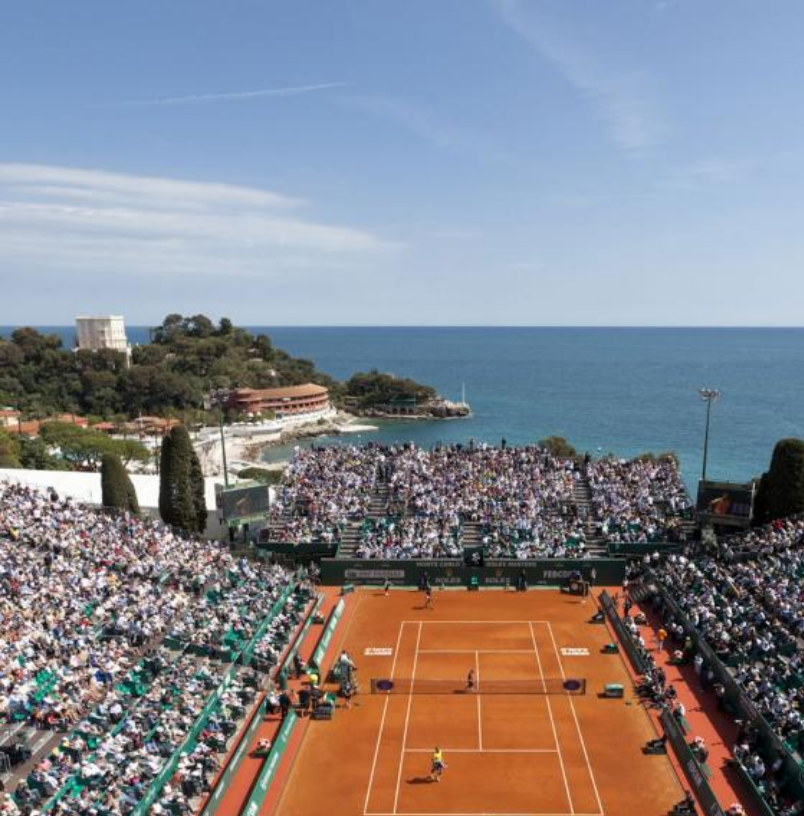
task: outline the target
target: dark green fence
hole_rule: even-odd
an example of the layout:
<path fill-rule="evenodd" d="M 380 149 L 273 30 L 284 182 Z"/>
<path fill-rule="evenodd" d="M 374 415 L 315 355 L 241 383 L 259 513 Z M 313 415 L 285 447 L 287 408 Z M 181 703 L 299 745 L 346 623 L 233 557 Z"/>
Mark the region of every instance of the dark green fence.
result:
<path fill-rule="evenodd" d="M 666 708 L 660 715 L 660 720 L 674 751 L 695 794 L 696 798 L 707 816 L 724 816 L 724 813 L 708 782 L 707 776 L 700 764 L 692 752 L 680 727 Z"/>
<path fill-rule="evenodd" d="M 600 602 L 604 612 L 609 620 L 635 671 L 641 675 L 646 673 L 647 665 L 637 645 L 625 627 L 614 603 L 605 591 L 600 594 Z"/>
<path fill-rule="evenodd" d="M 683 545 L 678 543 L 666 542 L 644 543 L 616 542 L 609 542 L 607 545 L 608 555 L 614 557 L 643 557 L 648 554 L 652 554 L 658 552 L 663 555 L 680 552 Z"/>
<path fill-rule="evenodd" d="M 345 601 L 341 598 L 334 608 L 325 626 L 320 639 L 313 654 L 310 659 L 310 664 L 317 668 L 320 672 L 325 657 L 335 631 L 343 614 L 345 607 Z"/>
<path fill-rule="evenodd" d="M 258 550 L 292 557 L 296 560 L 304 562 L 314 559 L 336 556 L 338 547 L 336 543 L 320 543 L 299 544 L 287 542 L 270 541 L 272 542 L 258 542 L 256 546 Z"/>
<path fill-rule="evenodd" d="M 724 702 L 727 708 L 734 712 L 735 716 L 753 725 L 759 736 L 760 744 L 766 759 L 776 754 L 784 757 L 785 792 L 797 799 L 804 799 L 804 767 L 801 756 L 790 745 L 783 741 L 742 690 L 730 671 L 717 656 L 703 636 L 692 624 L 684 612 L 652 570 L 648 570 L 647 575 L 650 583 L 654 585 L 670 609 L 692 639 L 696 649 L 703 657 L 706 663 L 712 667 L 715 675 L 715 682 L 721 683 L 725 690 Z"/>
<path fill-rule="evenodd" d="M 580 572 L 585 580 L 589 580 L 593 567 L 596 571 L 595 586 L 620 586 L 625 575 L 626 563 L 621 559 L 592 559 L 574 560 L 570 559 L 518 560 L 487 560 L 484 567 L 467 567 L 461 559 L 419 560 L 367 560 L 323 559 L 321 563 L 321 582 L 326 585 L 341 585 L 346 583 L 360 585 L 381 585 L 387 580 L 398 586 L 418 586 L 424 575 L 436 586 L 467 586 L 474 577 L 481 587 L 512 587 L 523 573 L 529 586 L 562 586 L 573 574 Z"/>
<path fill-rule="evenodd" d="M 291 734 L 299 718 L 292 709 L 285 718 L 260 772 L 247 804 L 243 812 L 243 816 L 257 816 L 262 807 L 271 783 L 276 774 L 278 766 L 288 745 Z"/>

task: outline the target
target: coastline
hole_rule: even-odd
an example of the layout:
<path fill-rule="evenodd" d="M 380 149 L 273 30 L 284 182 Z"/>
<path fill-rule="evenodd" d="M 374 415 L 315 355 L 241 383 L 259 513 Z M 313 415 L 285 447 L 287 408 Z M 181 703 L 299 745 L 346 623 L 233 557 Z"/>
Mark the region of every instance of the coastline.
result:
<path fill-rule="evenodd" d="M 336 436 L 377 432 L 378 426 L 365 423 L 362 418 L 343 411 L 338 411 L 327 417 L 319 417 L 306 422 L 284 426 L 276 422 L 251 427 L 245 426 L 231 426 L 225 429 L 227 468 L 231 476 L 248 467 L 256 467 L 268 470 L 278 470 L 285 468 L 286 462 L 266 462 L 260 456 L 265 449 L 291 444 L 298 440 L 315 438 L 321 436 Z M 205 429 L 192 440 L 206 476 L 223 476 L 223 460 L 220 434 L 217 429 Z"/>

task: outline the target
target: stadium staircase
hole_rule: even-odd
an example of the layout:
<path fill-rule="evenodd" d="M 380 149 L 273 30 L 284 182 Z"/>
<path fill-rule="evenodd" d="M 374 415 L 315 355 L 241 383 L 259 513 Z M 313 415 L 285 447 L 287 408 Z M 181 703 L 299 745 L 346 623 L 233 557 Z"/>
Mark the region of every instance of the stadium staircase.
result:
<path fill-rule="evenodd" d="M 361 523 L 349 520 L 342 534 L 340 545 L 338 549 L 337 558 L 342 559 L 352 559 L 357 558 L 355 554 L 360 541 L 360 537 Z"/>
<path fill-rule="evenodd" d="M 596 528 L 591 499 L 591 488 L 587 477 L 583 474 L 580 479 L 576 480 L 573 487 L 575 503 L 579 514 L 584 520 L 584 528 L 587 551 L 596 557 L 604 557 L 609 553 L 605 541 Z"/>
<path fill-rule="evenodd" d="M 390 493 L 388 483 L 384 481 L 378 481 L 371 494 L 368 508 L 365 518 L 376 522 L 386 517 Z M 349 520 L 343 533 L 337 557 L 341 559 L 354 559 L 357 548 L 360 542 L 360 537 L 362 522 Z"/>
<path fill-rule="evenodd" d="M 465 522 L 462 529 L 462 542 L 464 547 L 476 547 L 482 545 L 482 528 L 480 524 L 476 522 Z"/>

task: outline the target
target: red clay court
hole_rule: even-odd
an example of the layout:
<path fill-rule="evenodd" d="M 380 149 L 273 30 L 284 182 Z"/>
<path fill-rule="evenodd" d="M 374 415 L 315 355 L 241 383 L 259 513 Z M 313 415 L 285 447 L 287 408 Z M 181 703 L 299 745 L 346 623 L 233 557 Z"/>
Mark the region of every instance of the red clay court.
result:
<path fill-rule="evenodd" d="M 647 816 L 666 814 L 684 793 L 668 756 L 644 756 L 640 748 L 656 734 L 648 714 L 631 694 L 631 681 L 621 656 L 601 653 L 610 637 L 607 627 L 588 623 L 596 604 L 550 590 L 513 593 L 499 591 L 434 593 L 434 609 L 424 609 L 421 593 L 397 590 L 386 597 L 375 590 L 361 590 L 351 600 L 341 642 L 358 665 L 361 690 L 351 710 L 339 709 L 331 722 L 310 722 L 274 812 L 284 816 L 312 816 L 317 813 L 359 816 Z M 447 767 L 440 783 L 428 782 L 431 755 L 436 745 L 442 749 Z M 625 699 L 603 699 L 597 696 L 607 682 L 625 686 Z M 391 681 L 393 692 L 370 694 L 371 678 Z M 586 681 L 585 693 L 567 693 L 564 686 L 577 678 Z M 469 669 L 476 671 L 476 691 L 465 689 Z"/>

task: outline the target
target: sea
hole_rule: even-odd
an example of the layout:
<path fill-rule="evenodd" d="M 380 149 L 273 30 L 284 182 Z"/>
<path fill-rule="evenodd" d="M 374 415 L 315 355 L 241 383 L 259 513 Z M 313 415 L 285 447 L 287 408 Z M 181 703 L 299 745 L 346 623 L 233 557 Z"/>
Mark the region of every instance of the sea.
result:
<path fill-rule="evenodd" d="M 412 442 L 425 447 L 439 443 L 506 442 L 511 446 L 531 443 L 548 436 L 563 436 L 580 451 L 629 457 L 648 451 L 676 453 L 687 485 L 693 490 L 701 473 L 706 411 L 698 389 L 718 389 L 722 395 L 712 407 L 707 475 L 711 479 L 746 481 L 766 471 L 775 442 L 784 437 L 804 437 L 804 329 L 680 328 L 528 328 L 250 327 L 250 331 L 268 333 L 274 344 L 295 356 L 307 358 L 336 379 L 345 379 L 355 372 L 374 369 L 432 384 L 444 397 L 459 400 L 464 392 L 473 413 L 469 419 L 370 422 L 380 427 L 376 432 L 307 441 L 298 444 L 361 442 Z M 69 348 L 74 343 L 74 327 L 37 327 L 60 334 Z M 131 343 L 148 342 L 147 327 L 127 327 Z M 266 450 L 267 462 L 288 458 L 294 446 Z M 0 327 L 0 336 L 12 330 Z"/>

